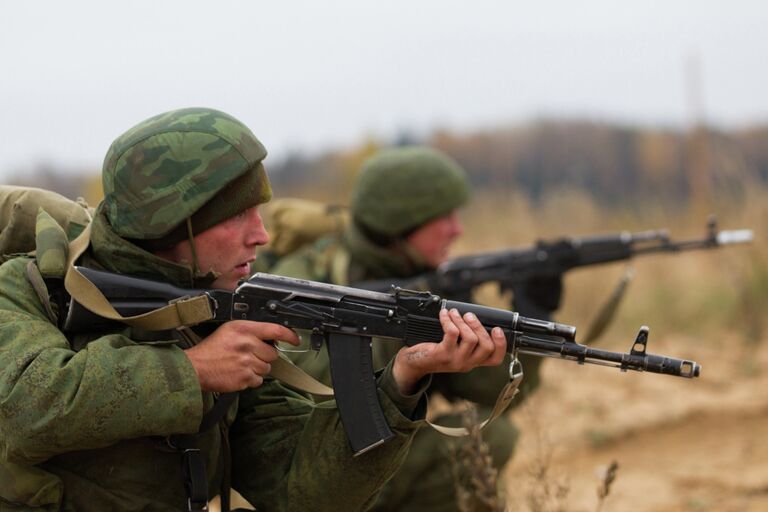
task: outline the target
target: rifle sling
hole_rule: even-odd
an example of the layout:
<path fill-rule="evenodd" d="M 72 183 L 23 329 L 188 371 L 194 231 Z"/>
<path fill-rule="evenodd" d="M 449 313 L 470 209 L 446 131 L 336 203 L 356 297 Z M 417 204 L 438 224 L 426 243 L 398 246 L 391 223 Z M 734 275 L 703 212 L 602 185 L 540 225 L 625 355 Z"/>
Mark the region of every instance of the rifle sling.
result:
<path fill-rule="evenodd" d="M 290 361 L 281 353 L 279 358 L 271 363 L 272 369 L 270 375 L 291 387 L 303 392 L 309 393 L 315 396 L 324 397 L 331 397 L 335 394 L 332 388 L 320 382 L 308 374 Z"/>
<path fill-rule="evenodd" d="M 427 420 L 427 423 L 435 430 L 447 436 L 454 437 L 463 437 L 469 435 L 471 430 L 481 430 L 505 411 L 512 400 L 518 392 L 518 388 L 523 378 L 522 372 L 510 376 L 510 380 L 502 389 L 498 396 L 490 416 L 475 427 L 471 427 L 468 429 L 464 427 L 447 427 L 435 424 Z"/>

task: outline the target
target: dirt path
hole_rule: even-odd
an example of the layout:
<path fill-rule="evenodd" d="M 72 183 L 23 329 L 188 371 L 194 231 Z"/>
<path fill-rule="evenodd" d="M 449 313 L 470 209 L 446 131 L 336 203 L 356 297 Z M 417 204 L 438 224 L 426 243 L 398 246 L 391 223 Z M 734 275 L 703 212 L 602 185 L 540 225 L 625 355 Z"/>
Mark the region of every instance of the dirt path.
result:
<path fill-rule="evenodd" d="M 615 511 L 767 511 L 768 505 L 768 377 L 759 370 L 766 367 L 767 350 L 726 352 L 716 346 L 705 347 L 697 346 L 697 359 L 705 365 L 701 380 L 694 382 L 649 375 L 615 375 L 557 361 L 548 361 L 545 369 L 546 386 L 514 415 L 523 432 L 519 451 L 505 475 L 514 510 L 531 510 L 525 503 L 529 496 L 552 483 L 559 483 L 568 490 L 566 497 L 556 501 L 567 511 L 596 511 L 599 469 L 616 460 L 619 465 L 617 477 L 603 505 L 602 512 Z M 531 467 L 547 466 L 546 481 L 531 479 Z M 676 343 L 676 353 L 688 346 L 684 340 Z M 657 346 L 654 350 L 670 352 L 670 348 Z"/>

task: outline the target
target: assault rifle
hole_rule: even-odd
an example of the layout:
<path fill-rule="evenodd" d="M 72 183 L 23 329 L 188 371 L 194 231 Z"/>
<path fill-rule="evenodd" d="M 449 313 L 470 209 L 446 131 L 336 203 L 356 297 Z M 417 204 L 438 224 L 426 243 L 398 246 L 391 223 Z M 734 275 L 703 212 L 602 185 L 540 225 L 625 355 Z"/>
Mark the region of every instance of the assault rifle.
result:
<path fill-rule="evenodd" d="M 507 350 L 515 359 L 518 352 L 617 367 L 623 370 L 645 371 L 689 378 L 699 377 L 700 365 L 693 361 L 646 353 L 648 329 L 643 326 L 629 353 L 614 352 L 591 348 L 575 342 L 576 328 L 569 325 L 524 317 L 514 312 L 444 299 L 431 293 L 396 289 L 389 294 L 259 273 L 240 283 L 235 292 L 213 289 L 182 289 L 163 283 L 78 267 L 74 267 L 101 291 L 117 312 L 126 317 L 147 313 L 177 301 L 202 296 L 211 310 L 206 322 L 221 323 L 237 319 L 276 323 L 293 329 L 310 330 L 310 346 L 317 351 L 325 344 L 329 353 L 332 377 L 338 409 L 353 450 L 357 455 L 377 446 L 393 436 L 379 403 L 372 366 L 371 339 L 398 340 L 409 345 L 442 340 L 443 332 L 438 316 L 441 308 L 456 308 L 462 313 L 473 312 L 488 330 L 500 326 L 507 338 Z M 72 299 L 63 328 L 68 333 L 91 332 L 116 328 L 115 322 L 96 316 Z"/>
<path fill-rule="evenodd" d="M 619 261 L 646 254 L 706 249 L 753 241 L 753 232 L 749 229 L 717 231 L 715 217 L 710 217 L 707 224 L 707 234 L 704 238 L 678 241 L 671 240 L 668 230 L 664 229 L 632 233 L 626 232 L 597 236 L 581 237 L 565 237 L 548 241 L 539 241 L 533 246 L 464 256 L 452 259 L 439 266 L 435 271 L 404 279 L 386 279 L 353 283 L 353 286 L 375 291 L 386 291 L 394 286 L 411 289 L 428 290 L 439 295 L 469 301 L 474 288 L 484 283 L 495 282 L 499 283 L 501 291 L 510 290 L 516 292 L 528 283 L 545 282 L 575 268 Z M 526 294 L 516 294 L 514 309 L 540 317 L 559 307 L 557 302 L 550 304 L 544 309 L 533 304 L 522 304 Z"/>

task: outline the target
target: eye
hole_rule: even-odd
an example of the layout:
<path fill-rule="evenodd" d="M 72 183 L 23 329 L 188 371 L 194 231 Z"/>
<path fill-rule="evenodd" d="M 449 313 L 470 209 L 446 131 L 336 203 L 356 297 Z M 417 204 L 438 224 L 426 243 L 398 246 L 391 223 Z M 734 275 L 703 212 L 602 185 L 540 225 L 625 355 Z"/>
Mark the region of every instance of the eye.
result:
<path fill-rule="evenodd" d="M 242 219 L 246 218 L 250 214 L 253 209 L 254 211 L 257 207 L 258 206 L 254 206 L 246 209 L 233 216 L 238 219 Z"/>

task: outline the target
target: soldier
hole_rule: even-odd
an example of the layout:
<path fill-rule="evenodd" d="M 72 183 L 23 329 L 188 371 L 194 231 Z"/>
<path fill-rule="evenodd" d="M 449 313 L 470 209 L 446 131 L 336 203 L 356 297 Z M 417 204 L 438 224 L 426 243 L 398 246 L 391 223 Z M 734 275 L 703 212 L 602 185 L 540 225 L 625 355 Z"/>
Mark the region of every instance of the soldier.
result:
<path fill-rule="evenodd" d="M 399 351 L 378 378 L 380 402 L 396 438 L 354 459 L 333 402 L 316 405 L 268 376 L 278 352 L 264 340 L 279 339 L 298 344 L 296 333 L 276 324 L 232 320 L 215 328 L 195 327 L 196 337 L 183 330 L 158 333 L 120 325 L 109 331 L 67 337 L 57 326 L 56 304 L 47 298 L 57 285 L 49 279 L 47 291 L 34 260 L 24 255 L 0 265 L 0 507 L 24 510 L 204 510 L 209 492 L 228 497 L 230 485 L 260 510 L 363 510 L 404 455 L 410 439 L 424 413 L 423 391 L 432 372 L 454 371 L 502 362 L 505 344 L 502 332 L 486 333 L 475 317 L 444 311 L 440 317 L 446 334 L 439 344 Z M 259 215 L 259 205 L 270 199 L 271 189 L 262 163 L 267 151 L 244 124 L 219 111 L 195 108 L 166 112 L 142 122 L 115 140 L 106 156 L 103 169 L 104 200 L 98 205 L 90 229 L 90 245 L 78 265 L 163 281 L 181 287 L 234 289 L 238 280 L 247 276 L 256 248 L 269 240 Z M 233 403 L 216 415 L 212 405 L 226 392 L 238 392 Z M 213 415 L 212 428 L 199 429 Z"/>
<path fill-rule="evenodd" d="M 456 210 L 468 200 L 470 190 L 466 173 L 456 162 L 441 152 L 426 147 L 402 147 L 382 151 L 365 162 L 354 189 L 351 204 L 352 221 L 342 235 L 326 237 L 280 260 L 270 271 L 281 275 L 349 285 L 362 281 L 410 277 L 434 268 L 447 259 L 450 246 L 463 232 Z M 445 437 L 430 429 L 422 429 L 417 435 L 404 465 L 384 488 L 374 508 L 378 511 L 456 511 L 454 485 Z M 490 412 L 500 390 L 509 378 L 507 365 L 480 369 L 467 374 L 434 375 L 430 391 L 438 391 L 450 400 L 466 399 L 478 403 L 480 416 Z M 500 469 L 512 454 L 518 433 L 507 416 L 501 416 L 484 430 L 484 437 L 491 447 L 494 467 Z M 330 383 L 329 363 L 326 352 L 292 353 L 293 361 L 320 380 Z M 374 344 L 374 364 L 381 368 L 399 348 L 391 343 Z M 538 357 L 526 361 L 526 391 L 533 389 L 538 381 Z M 461 420 L 456 414 L 439 419 L 440 424 L 458 426 Z M 457 300 L 470 300 L 465 297 L 448 297 Z"/>

